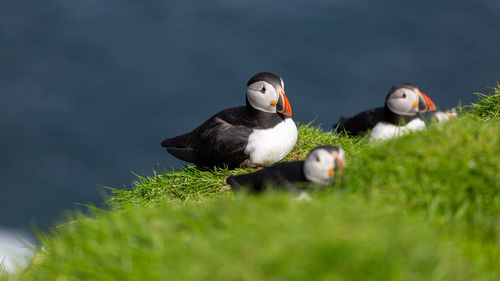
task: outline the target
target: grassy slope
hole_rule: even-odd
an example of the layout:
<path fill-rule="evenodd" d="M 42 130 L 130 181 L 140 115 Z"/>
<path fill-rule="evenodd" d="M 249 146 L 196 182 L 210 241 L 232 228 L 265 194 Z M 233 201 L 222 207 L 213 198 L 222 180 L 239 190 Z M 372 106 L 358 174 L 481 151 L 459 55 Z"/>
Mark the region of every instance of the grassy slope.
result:
<path fill-rule="evenodd" d="M 465 260 L 452 245 L 427 226 L 421 217 L 403 215 L 396 209 L 388 207 L 373 208 L 362 201 L 337 195 L 318 198 L 313 202 L 300 202 L 282 193 L 249 199 L 243 195 L 233 200 L 228 198 L 202 203 L 188 203 L 181 207 L 174 204 L 161 204 L 152 209 L 138 206 L 125 206 L 122 213 L 114 212 L 109 215 L 99 215 L 97 219 L 81 219 L 67 227 L 53 238 L 44 239 L 45 253 L 23 276 L 23 280 L 53 280 L 55 276 L 70 276 L 76 280 L 259 280 L 267 279 L 292 280 L 469 280 L 473 273 Z"/>
<path fill-rule="evenodd" d="M 324 192 L 313 194 L 313 202 L 298 202 L 288 194 L 270 194 L 261 197 L 235 196 L 222 188 L 226 175 L 247 172 L 247 170 L 228 171 L 224 169 L 212 171 L 188 167 L 181 171 L 162 173 L 139 179 L 131 189 L 121 190 L 110 201 L 112 210 L 88 216 L 80 216 L 42 239 L 43 249 L 28 269 L 8 279 L 29 280 L 145 280 L 253 280 L 269 279 L 318 280 L 500 280 L 500 85 L 493 96 L 483 97 L 465 109 L 464 117 L 445 124 L 434 124 L 428 130 L 378 144 L 368 144 L 362 140 L 326 133 L 317 127 L 301 126 L 298 145 L 288 159 L 303 159 L 308 150 L 318 144 L 328 143 L 342 146 L 347 152 L 348 168 L 343 181 Z"/>

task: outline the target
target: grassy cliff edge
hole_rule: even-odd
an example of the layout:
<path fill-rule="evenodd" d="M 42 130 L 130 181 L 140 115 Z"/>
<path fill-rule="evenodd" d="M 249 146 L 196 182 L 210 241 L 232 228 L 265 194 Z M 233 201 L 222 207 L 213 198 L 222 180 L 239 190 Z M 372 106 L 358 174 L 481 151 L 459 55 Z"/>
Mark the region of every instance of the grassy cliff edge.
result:
<path fill-rule="evenodd" d="M 312 202 L 302 202 L 287 194 L 270 192 L 262 196 L 234 195 L 224 187 L 224 178 L 230 175 L 248 172 L 242 169 L 230 171 L 226 169 L 202 170 L 189 166 L 179 171 L 156 171 L 150 177 L 140 177 L 127 189 L 115 190 L 106 210 L 94 210 L 90 215 L 76 214 L 52 233 L 41 236 L 41 248 L 28 268 L 18 274 L 0 276 L 1 280 L 301 280 L 500 280 L 500 84 L 488 95 L 478 95 L 477 101 L 461 109 L 461 117 L 444 124 L 433 124 L 426 130 L 381 143 L 369 143 L 363 138 L 353 138 L 324 131 L 318 126 L 304 124 L 300 126 L 297 146 L 285 160 L 303 159 L 309 150 L 320 144 L 338 145 L 345 149 L 348 169 L 345 174 L 338 176 L 338 183 L 321 191 L 312 192 Z"/>

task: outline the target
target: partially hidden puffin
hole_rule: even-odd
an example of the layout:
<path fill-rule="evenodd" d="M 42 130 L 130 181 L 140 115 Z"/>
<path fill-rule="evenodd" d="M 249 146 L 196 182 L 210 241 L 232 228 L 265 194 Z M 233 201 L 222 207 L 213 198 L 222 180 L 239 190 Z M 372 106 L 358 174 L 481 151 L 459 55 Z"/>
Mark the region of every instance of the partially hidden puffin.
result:
<path fill-rule="evenodd" d="M 454 108 L 451 109 L 443 110 L 438 110 L 424 114 L 422 116 L 427 125 L 428 124 L 432 122 L 434 122 L 443 123 L 453 119 L 457 118 L 458 116 L 457 110 Z"/>
<path fill-rule="evenodd" d="M 291 118 L 292 112 L 289 102 L 284 92 L 284 82 L 279 76 L 268 72 L 262 72 L 253 76 L 247 83 L 246 106 L 231 108 L 221 111 L 213 116 L 191 132 L 172 138 L 165 139 L 161 144 L 172 155 L 182 160 L 206 167 L 221 166 L 227 165 L 228 168 L 243 167 L 269 166 L 283 159 L 294 147 L 298 136 L 297 127 Z"/>
<path fill-rule="evenodd" d="M 364 111 L 352 117 L 341 117 L 340 121 L 332 127 L 337 131 L 335 132 L 345 132 L 351 135 L 360 135 L 371 129 L 369 140 L 381 140 L 399 136 L 410 131 L 425 129 L 425 123 L 419 115 L 420 112 L 427 112 L 437 110 L 432 100 L 423 93 L 414 85 L 407 83 L 402 83 L 392 87 L 386 97 L 384 107 L 375 108 Z"/>
<path fill-rule="evenodd" d="M 335 173 L 339 168 L 344 170 L 344 153 L 343 149 L 335 146 L 323 145 L 325 146 L 319 146 L 310 151 L 305 161 L 296 161 L 279 163 L 252 173 L 228 177 L 226 181 L 231 187 L 232 191 L 247 190 L 252 193 L 258 193 L 264 191 L 268 185 L 293 192 L 301 190 L 295 184 L 301 182 L 312 182 L 321 184 L 325 184 L 333 182 Z"/>

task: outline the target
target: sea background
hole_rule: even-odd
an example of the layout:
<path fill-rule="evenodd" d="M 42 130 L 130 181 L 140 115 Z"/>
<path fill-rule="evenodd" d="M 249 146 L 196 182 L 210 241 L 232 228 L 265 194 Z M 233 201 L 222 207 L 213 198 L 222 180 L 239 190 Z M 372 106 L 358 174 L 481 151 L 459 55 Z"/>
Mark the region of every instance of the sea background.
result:
<path fill-rule="evenodd" d="M 151 175 L 154 168 L 178 168 L 184 165 L 160 148 L 160 140 L 189 131 L 220 110 L 244 104 L 246 83 L 255 72 L 270 71 L 282 76 L 296 122 L 314 122 L 328 129 L 343 115 L 350 115 L 371 107 L 381 106 L 389 87 L 400 82 L 413 82 L 442 109 L 472 102 L 475 92 L 486 92 L 500 80 L 500 1 L 466 1 L 456 0 L 426 1 L 372 1 L 350 0 L 312 1 L 217 0 L 213 1 L 67 1 L 63 0 L 41 1 L 0 1 L 0 259 L 7 255 L 7 267 L 16 262 L 12 255 L 31 255 L 18 242 L 22 240 L 34 244 L 33 230 L 47 231 L 63 221 L 68 210 L 79 208 L 78 204 L 102 205 L 104 186 L 119 188 L 130 186 L 136 175 Z"/>

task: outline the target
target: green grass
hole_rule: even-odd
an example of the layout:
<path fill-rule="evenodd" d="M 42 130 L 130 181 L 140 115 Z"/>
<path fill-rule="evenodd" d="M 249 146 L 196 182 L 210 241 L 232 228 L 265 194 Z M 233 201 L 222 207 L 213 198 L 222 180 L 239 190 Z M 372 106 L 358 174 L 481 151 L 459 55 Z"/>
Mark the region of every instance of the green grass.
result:
<path fill-rule="evenodd" d="M 286 160 L 303 159 L 310 149 L 319 144 L 331 144 L 343 147 L 347 155 L 347 172 L 339 177 L 336 185 L 312 194 L 313 201 L 300 203 L 290 194 L 270 193 L 261 196 L 234 195 L 224 187 L 226 176 L 252 171 L 241 169 L 230 171 L 226 169 L 201 170 L 189 165 L 178 171 L 162 171 L 147 177 L 139 177 L 130 188 L 114 191 L 106 211 L 93 210 L 91 215 L 76 215 L 51 233 L 41 237 L 41 249 L 27 270 L 12 276 L 0 276 L 0 280 L 330 280 L 500 280 L 500 121 L 498 117 L 500 90 L 499 84 L 491 94 L 482 96 L 474 103 L 461 108 L 461 117 L 444 124 L 433 124 L 426 130 L 381 143 L 369 143 L 362 139 L 332 134 L 310 124 L 300 126 L 298 144 Z"/>
<path fill-rule="evenodd" d="M 19 276 L 20 280 L 57 280 L 451 280 L 469 280 L 476 275 L 468 263 L 449 242 L 439 237 L 438 233 L 427 226 L 423 218 L 415 216 L 409 216 L 391 207 L 371 206 L 362 201 L 340 195 L 319 197 L 313 202 L 301 202 L 286 194 L 270 194 L 262 197 L 239 196 L 233 200 L 228 198 L 202 203 L 189 203 L 182 206 L 174 204 L 163 204 L 152 207 L 122 205 L 123 212 L 113 212 L 108 215 L 97 214 L 95 218 L 80 217 L 72 224 L 66 225 L 52 236 L 42 239 L 45 249 L 28 270 Z"/>
<path fill-rule="evenodd" d="M 398 204 L 412 211 L 424 210 L 429 216 L 443 222 L 458 220 L 475 221 L 483 221 L 481 232 L 491 234 L 500 241 L 500 227 L 499 223 L 500 205 L 500 122 L 481 123 L 465 119 L 459 119 L 445 124 L 436 124 L 425 131 L 419 132 L 380 144 L 367 146 L 363 153 L 351 161 L 348 172 L 343 183 L 337 186 L 350 192 L 383 201 L 388 204 Z"/>
<path fill-rule="evenodd" d="M 488 262 L 487 267 L 500 270 L 500 122 L 491 122 L 483 123 L 466 119 L 460 119 L 444 124 L 436 124 L 426 130 L 378 145 L 368 146 L 361 155 L 352 161 L 344 182 L 335 188 L 341 188 L 349 194 L 363 197 L 368 200 L 397 207 L 404 211 L 425 214 L 429 222 L 439 228 L 455 234 L 455 236 L 488 247 L 484 249 L 483 255 L 492 255 L 496 258 Z M 463 249 L 472 246 L 463 244 Z"/>
<path fill-rule="evenodd" d="M 498 83 L 496 87 L 491 88 L 492 94 L 486 94 L 476 93 L 477 98 L 475 102 L 462 108 L 461 113 L 472 119 L 484 122 L 485 121 L 493 120 L 500 121 L 500 83 Z"/>

